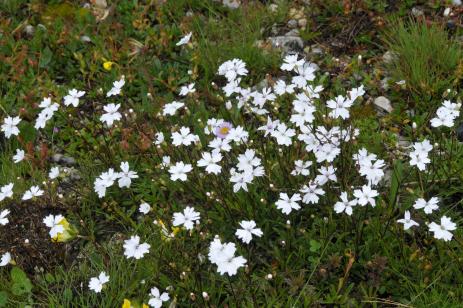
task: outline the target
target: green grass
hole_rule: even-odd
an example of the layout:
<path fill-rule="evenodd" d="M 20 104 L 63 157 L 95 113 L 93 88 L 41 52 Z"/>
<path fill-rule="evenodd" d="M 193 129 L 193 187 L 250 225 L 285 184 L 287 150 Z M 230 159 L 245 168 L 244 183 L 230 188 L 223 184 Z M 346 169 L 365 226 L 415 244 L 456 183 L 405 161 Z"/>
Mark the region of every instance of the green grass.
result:
<path fill-rule="evenodd" d="M 277 10 L 273 12 L 265 1 L 254 1 L 236 10 L 229 10 L 213 0 L 177 0 L 161 5 L 139 1 L 120 0 L 112 2 L 111 14 L 100 22 L 90 11 L 73 2 L 47 1 L 7 1 L 0 4 L 0 121 L 8 114 L 22 114 L 21 138 L 0 142 L 0 186 L 11 181 L 15 183 L 15 198 L 0 203 L 0 209 L 27 207 L 32 213 L 45 208 L 59 210 L 78 231 L 78 236 L 68 243 L 53 243 L 46 237 L 43 244 L 46 250 L 65 252 L 65 258 L 56 253 L 34 268 L 35 264 L 27 264 L 29 255 L 14 256 L 18 264 L 0 268 L 0 307 L 120 307 L 124 299 L 147 304 L 150 287 L 156 286 L 162 291 L 169 287 L 171 302 L 181 307 L 275 307 L 358 306 L 459 307 L 463 295 L 461 210 L 463 149 L 450 129 L 431 130 L 425 126 L 430 115 L 423 104 L 414 114 L 407 113 L 410 98 L 421 98 L 415 103 L 440 102 L 442 92 L 459 80 L 460 49 L 441 27 L 412 21 L 399 21 L 387 28 L 386 46 L 397 55 L 397 60 L 388 68 L 394 80 L 407 80 L 406 90 L 394 86 L 387 92 L 379 87 L 379 74 L 372 65 L 381 55 L 382 41 L 366 28 L 351 40 L 364 59 L 358 61 L 356 49 L 350 49 L 335 57 L 328 52 L 318 57 L 321 71 L 316 80 L 326 88 L 316 106 L 323 111 L 316 114 L 316 123 L 322 125 L 353 125 L 361 130 L 360 136 L 342 147 L 342 158 L 334 165 L 340 170 L 339 185 L 329 185 L 319 205 L 304 205 L 299 212 L 286 216 L 274 206 L 280 192 L 295 193 L 308 179 L 290 175 L 296 159 L 313 160 L 312 154 L 305 152 L 302 146 L 280 147 L 255 131 L 267 119 L 224 107 L 224 98 L 218 89 L 225 81 L 215 73 L 221 62 L 235 58 L 244 60 L 250 73 L 242 84 L 251 87 L 266 78 L 271 81 L 290 74 L 280 72 L 281 50 L 257 47 L 256 42 L 269 36 L 273 25 L 285 28 L 290 8 L 302 9 L 299 2 L 279 1 Z M 173 148 L 170 144 L 170 131 L 184 125 L 191 128 L 203 141 L 211 138 L 204 133 L 205 122 L 211 117 L 224 118 L 249 130 L 253 145 L 236 145 L 223 161 L 224 174 L 217 176 L 206 175 L 194 165 L 207 145 Z M 357 207 L 353 216 L 339 215 L 332 210 L 341 189 L 349 192 L 364 184 L 350 158 L 362 146 L 384 159 L 393 173 L 389 186 L 381 187 L 376 207 Z M 315 1 L 313 9 L 306 5 L 304 13 L 310 21 L 304 39 L 324 42 L 326 31 L 314 28 L 319 21 L 333 29 L 345 29 L 344 20 L 355 20 L 355 12 L 390 14 L 386 2 L 367 1 L 344 14 L 341 3 Z M 346 123 L 325 118 L 325 101 L 363 83 L 371 99 L 384 94 L 393 100 L 395 111 L 380 119 L 368 99 L 356 102 Z M 46 182 L 52 155 L 59 152 L 75 158 L 80 179 L 70 183 L 62 197 L 56 198 L 58 186 L 63 186 L 63 176 L 47 184 L 46 197 L 23 203 L 20 195 L 32 185 Z M 248 148 L 256 149 L 267 175 L 254 181 L 247 192 L 232 193 L 228 171 L 237 161 L 236 155 Z M 207 258 L 208 247 L 215 235 L 237 245 L 237 253 L 248 259 L 249 268 L 241 268 L 234 277 L 221 276 Z M 78 109 L 62 107 L 45 129 L 38 132 L 33 129 L 38 104 L 43 97 L 50 95 L 58 102 L 73 87 L 87 91 Z M 411 142 L 427 138 L 440 144 L 441 151 L 435 151 L 429 174 L 418 174 L 416 168 L 409 168 L 407 152 L 396 147 L 398 133 Z M 109 188 L 105 198 L 98 198 L 93 189 L 95 178 L 111 167 L 118 168 L 121 161 L 128 161 L 139 176 L 129 189 Z M 407 232 L 396 222 L 418 197 L 442 197 L 441 211 L 431 216 L 413 212 L 421 227 Z M 201 212 L 201 224 L 190 232 L 182 228 L 171 240 L 166 240 L 160 221 L 172 232 L 172 213 L 182 211 L 188 204 Z M 460 228 L 454 232 L 455 240 L 447 243 L 433 239 L 425 224 L 427 220 L 436 221 L 443 214 L 450 215 Z M 163 154 L 171 156 L 173 161 L 191 161 L 195 168 L 185 183 L 170 181 L 168 172 L 159 168 Z M 190 82 L 196 82 L 197 92 L 183 100 L 188 108 L 172 117 L 158 116 L 163 105 L 177 99 L 180 87 Z M 240 220 L 255 219 L 265 235 L 248 246 L 240 243 L 234 233 Z M 150 252 L 141 260 L 126 259 L 123 253 L 123 241 L 135 234 L 151 245 Z M 124 119 L 109 131 L 99 120 L 103 106 L 110 102 L 121 103 Z M 288 123 L 293 97 L 283 96 L 276 100 L 271 116 Z M 11 271 L 23 267 L 33 288 L 23 293 L 14 291 Z M 99 295 L 89 291 L 88 282 L 102 271 L 110 275 L 110 281 Z M 123 74 L 127 81 L 121 96 L 106 98 L 105 92 Z M 15 165 L 10 158 L 18 147 L 30 149 L 31 156 L 24 162 Z M 176 47 L 177 40 L 192 30 L 193 38 L 189 45 Z M 166 133 L 166 142 L 158 147 L 152 145 L 155 132 Z M 148 202 L 153 210 L 145 217 L 137 212 L 141 202 Z M 0 238 L 0 254 L 10 249 L 10 244 Z M 35 33 L 28 36 L 24 31 L 25 24 L 34 25 Z M 415 1 L 406 1 L 397 11 L 414 6 Z M 102 66 L 107 60 L 115 63 L 110 71 Z M 50 150 L 45 156 L 37 149 L 45 146 Z M 452 101 L 461 101 L 460 94 L 449 96 Z M 43 230 L 42 216 L 34 222 Z M 82 42 L 81 36 L 88 36 L 92 42 Z M 417 130 L 411 128 L 411 122 L 418 122 Z M 312 165 L 310 179 L 318 169 Z M 437 7 L 430 6 L 431 12 L 438 14 Z M 1 302 L 7 293 L 8 303 Z"/>
<path fill-rule="evenodd" d="M 408 88 L 417 98 L 425 102 L 429 101 L 434 97 L 439 97 L 447 88 L 454 88 L 458 80 L 462 54 L 462 50 L 460 46 L 454 39 L 450 38 L 448 34 L 441 25 L 434 23 L 428 24 L 420 21 L 410 20 L 405 22 L 394 18 L 385 36 L 386 45 L 389 51 L 392 52 L 393 60 L 388 67 L 395 81 L 405 80 Z M 420 106 L 420 102 L 416 105 Z"/>

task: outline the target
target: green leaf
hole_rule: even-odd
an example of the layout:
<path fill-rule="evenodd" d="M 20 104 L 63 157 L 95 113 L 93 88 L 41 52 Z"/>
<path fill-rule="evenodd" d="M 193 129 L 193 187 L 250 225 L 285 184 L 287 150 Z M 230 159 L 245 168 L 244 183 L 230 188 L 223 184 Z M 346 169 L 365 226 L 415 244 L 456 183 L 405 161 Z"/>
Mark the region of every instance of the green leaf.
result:
<path fill-rule="evenodd" d="M 39 67 L 42 68 L 46 68 L 50 62 L 51 62 L 53 53 L 52 52 L 49 47 L 47 47 L 42 51 L 39 62 Z"/>
<path fill-rule="evenodd" d="M 8 302 L 8 294 L 4 291 L 0 291 L 0 307 L 6 307 L 6 306 Z"/>
<path fill-rule="evenodd" d="M 318 241 L 314 240 L 310 240 L 310 250 L 311 252 L 315 252 L 319 250 L 321 248 L 321 244 Z"/>
<path fill-rule="evenodd" d="M 32 284 L 31 282 L 24 271 L 17 267 L 13 267 L 11 271 L 11 278 L 13 283 L 11 289 L 12 293 L 15 295 L 21 295 L 26 293 L 30 293 L 32 290 Z"/>
<path fill-rule="evenodd" d="M 401 161 L 397 160 L 394 164 L 393 173 L 392 173 L 390 190 L 389 197 L 389 205 L 392 206 L 395 204 L 397 195 L 403 176 L 403 166 Z"/>
<path fill-rule="evenodd" d="M 11 278 L 14 283 L 20 283 L 23 281 L 28 280 L 26 273 L 19 268 L 17 267 L 13 267 L 11 271 Z"/>

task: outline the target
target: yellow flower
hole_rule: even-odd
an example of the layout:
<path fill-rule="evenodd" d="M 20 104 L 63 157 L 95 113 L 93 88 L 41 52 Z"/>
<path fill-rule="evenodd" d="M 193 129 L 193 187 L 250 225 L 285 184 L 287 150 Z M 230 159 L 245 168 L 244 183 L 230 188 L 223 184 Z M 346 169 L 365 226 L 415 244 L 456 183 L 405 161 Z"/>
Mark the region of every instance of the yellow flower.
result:
<path fill-rule="evenodd" d="M 64 218 L 57 224 L 63 226 L 64 230 L 63 232 L 59 233 L 54 237 L 52 237 L 52 240 L 58 242 L 64 242 L 69 241 L 69 240 L 74 238 L 77 233 L 77 232 L 73 226 L 69 224 L 69 223 L 66 218 Z"/>
<path fill-rule="evenodd" d="M 122 306 L 122 308 L 132 308 L 131 303 L 128 299 L 124 299 Z"/>
<path fill-rule="evenodd" d="M 113 65 L 115 64 L 114 62 L 105 60 L 105 62 L 103 64 L 103 68 L 108 71 L 110 71 L 111 70 Z"/>
<path fill-rule="evenodd" d="M 170 234 L 167 228 L 161 219 L 160 220 L 159 218 L 158 223 L 161 228 L 161 234 L 162 240 L 168 241 L 175 237 L 175 236 L 181 229 L 178 227 L 174 227 L 173 226 L 172 231 Z"/>
<path fill-rule="evenodd" d="M 124 299 L 124 301 L 122 305 L 122 308 L 140 308 L 140 305 L 135 300 L 133 303 L 128 299 Z M 144 308 L 149 308 L 148 305 L 147 305 L 143 303 L 141 307 Z"/>

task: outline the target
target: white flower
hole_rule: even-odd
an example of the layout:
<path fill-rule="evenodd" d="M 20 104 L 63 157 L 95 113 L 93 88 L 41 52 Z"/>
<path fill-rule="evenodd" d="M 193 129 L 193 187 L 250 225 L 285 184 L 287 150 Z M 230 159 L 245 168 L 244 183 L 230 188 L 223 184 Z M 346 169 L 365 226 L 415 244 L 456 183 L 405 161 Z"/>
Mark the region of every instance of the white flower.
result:
<path fill-rule="evenodd" d="M 164 116 L 171 115 L 171 116 L 175 115 L 176 111 L 184 106 L 184 103 L 175 101 L 172 101 L 174 102 L 165 105 L 163 109 L 163 114 Z"/>
<path fill-rule="evenodd" d="M 7 265 L 11 262 L 11 254 L 8 252 L 4 253 L 1 257 L 0 262 L 0 267 L 3 267 Z"/>
<path fill-rule="evenodd" d="M 249 172 L 233 172 L 231 175 L 230 182 L 235 183 L 233 187 L 233 190 L 235 193 L 242 189 L 246 191 L 248 191 L 247 184 L 251 183 L 253 179 L 253 174 Z"/>
<path fill-rule="evenodd" d="M 43 195 L 44 191 L 39 188 L 39 186 L 32 186 L 30 189 L 25 192 L 22 198 L 22 200 L 29 200 L 33 198 L 34 197 L 38 197 Z"/>
<path fill-rule="evenodd" d="M 456 230 L 456 224 L 452 222 L 450 218 L 446 216 L 442 216 L 444 217 L 441 217 L 441 221 L 440 225 L 439 225 L 434 222 L 433 222 L 428 225 L 429 229 L 429 231 L 433 232 L 436 239 L 442 239 L 445 241 L 449 241 L 452 239 L 453 235 L 450 231 L 452 231 Z"/>
<path fill-rule="evenodd" d="M 357 200 L 354 200 L 356 199 L 350 201 L 349 202 L 348 197 L 346 192 L 341 192 L 341 197 L 340 195 L 341 201 L 335 202 L 334 209 L 337 214 L 344 212 L 348 215 L 351 216 L 353 211 L 352 208 L 353 206 L 357 205 Z"/>
<path fill-rule="evenodd" d="M 428 154 L 422 155 L 420 154 L 415 151 L 410 153 L 410 165 L 413 166 L 417 166 L 417 167 L 420 171 L 424 171 L 426 168 L 426 164 L 430 163 L 431 162 L 427 155 Z"/>
<path fill-rule="evenodd" d="M 194 226 L 194 222 L 199 223 L 200 217 L 200 213 L 195 211 L 193 207 L 186 207 L 183 212 L 184 213 L 177 212 L 179 213 L 174 213 L 173 224 L 174 226 L 178 226 L 182 225 L 188 230 L 192 230 Z"/>
<path fill-rule="evenodd" d="M 431 126 L 436 127 L 444 126 L 449 127 L 453 127 L 455 118 L 459 116 L 461 104 L 450 103 L 452 102 L 445 100 L 441 107 L 438 108 L 436 112 L 436 117 L 432 119 L 431 120 Z"/>
<path fill-rule="evenodd" d="M 226 77 L 229 82 L 233 81 L 239 76 L 245 76 L 248 74 L 248 70 L 246 68 L 246 63 L 239 59 L 234 59 L 230 60 L 223 63 L 219 66 L 218 70 L 218 74 Z"/>
<path fill-rule="evenodd" d="M 129 170 L 129 163 L 127 162 L 121 162 L 120 169 L 121 167 L 122 172 L 118 173 L 119 181 L 118 179 L 118 184 L 120 188 L 126 187 L 129 188 L 131 184 L 131 180 L 134 179 L 138 178 L 137 172 Z"/>
<path fill-rule="evenodd" d="M 16 153 L 13 157 L 13 159 L 14 163 L 18 163 L 22 161 L 25 157 L 25 151 L 20 149 L 18 149 L 17 148 Z"/>
<path fill-rule="evenodd" d="M 410 213 L 409 211 L 405 211 L 404 218 L 402 219 L 397 220 L 398 223 L 400 223 L 404 224 L 404 230 L 408 230 L 410 228 L 414 226 L 419 226 L 419 224 L 413 220 L 411 218 Z"/>
<path fill-rule="evenodd" d="M 272 135 L 277 141 L 278 145 L 282 145 L 289 146 L 293 143 L 292 142 L 291 138 L 296 134 L 294 129 L 289 128 L 283 123 L 279 123 L 277 127 L 272 133 Z"/>
<path fill-rule="evenodd" d="M 89 289 L 95 292 L 96 293 L 100 293 L 105 283 L 109 282 L 109 278 L 110 278 L 105 272 L 101 272 L 98 277 L 92 277 L 89 282 Z"/>
<path fill-rule="evenodd" d="M 213 151 L 212 153 L 207 152 L 203 152 L 202 155 L 202 159 L 200 159 L 196 164 L 200 167 L 206 167 L 205 169 L 207 173 L 219 174 L 221 171 L 221 166 L 216 163 L 220 162 L 222 159 L 222 153 Z"/>
<path fill-rule="evenodd" d="M 60 172 L 60 171 L 59 167 L 55 166 L 50 169 L 50 171 L 48 175 L 51 180 L 55 179 L 59 176 Z"/>
<path fill-rule="evenodd" d="M 376 204 L 374 198 L 378 196 L 379 195 L 377 191 L 373 189 L 369 186 L 368 185 L 364 185 L 361 190 L 358 189 L 354 190 L 354 195 L 357 199 L 358 204 L 362 206 L 364 206 L 368 204 L 369 202 L 374 208 Z"/>
<path fill-rule="evenodd" d="M 162 132 L 158 132 L 157 134 L 156 132 L 155 138 L 155 142 L 154 140 L 155 145 L 159 145 L 164 142 L 165 138 L 164 139 L 164 134 Z"/>
<path fill-rule="evenodd" d="M 196 92 L 195 85 L 194 83 L 190 83 L 190 84 L 181 87 L 179 95 L 182 96 L 187 96 L 188 94 Z"/>
<path fill-rule="evenodd" d="M 291 173 L 291 175 L 295 176 L 300 175 L 306 176 L 310 174 L 310 170 L 308 169 L 312 164 L 312 162 L 311 161 L 307 161 L 305 162 L 301 160 L 296 160 L 295 163 L 295 168 Z"/>
<path fill-rule="evenodd" d="M 330 100 L 327 102 L 327 106 L 333 110 L 329 113 L 329 117 L 335 118 L 339 118 L 345 119 L 349 118 L 349 112 L 348 108 L 352 107 L 353 101 L 349 99 L 347 99 L 347 98 L 340 95 L 335 98 L 335 100 Z"/>
<path fill-rule="evenodd" d="M 272 135 L 272 134 L 276 128 L 280 123 L 280 121 L 279 120 L 271 121 L 273 120 L 269 117 L 267 117 L 267 124 L 258 128 L 257 130 L 262 131 L 264 131 L 264 137 L 267 137 L 268 134 Z"/>
<path fill-rule="evenodd" d="M 300 208 L 298 201 L 302 201 L 301 200 L 300 194 L 294 194 L 290 199 L 287 193 L 280 193 L 279 198 L 279 199 L 276 203 L 277 209 L 280 209 L 283 213 L 287 215 L 290 214 L 292 210 L 299 210 Z"/>
<path fill-rule="evenodd" d="M 279 80 L 275 83 L 274 87 L 274 91 L 279 95 L 282 95 L 286 93 L 290 94 L 294 93 L 294 88 L 296 87 L 292 84 L 287 85 L 284 80 Z"/>
<path fill-rule="evenodd" d="M 370 185 L 377 185 L 381 179 L 384 175 L 384 171 L 381 169 L 385 166 L 384 160 L 376 160 L 373 164 L 372 160 L 366 159 L 360 159 L 359 162 L 360 168 L 359 173 L 366 178 Z"/>
<path fill-rule="evenodd" d="M 247 262 L 246 259 L 241 256 L 233 257 L 235 256 L 228 258 L 217 264 L 219 266 L 218 267 L 217 271 L 222 275 L 227 274 L 230 276 L 236 275 L 239 268 L 244 266 Z"/>
<path fill-rule="evenodd" d="M 180 46 L 183 45 L 188 44 L 191 38 L 192 34 L 192 32 L 189 32 L 189 33 L 180 39 L 176 44 L 176 46 Z"/>
<path fill-rule="evenodd" d="M 60 222 L 65 218 L 61 215 L 55 215 L 57 216 L 52 215 L 48 215 L 43 219 L 43 223 L 48 227 L 50 228 L 49 234 L 51 238 L 57 237 L 59 233 L 60 234 L 64 232 L 64 227 Z"/>
<path fill-rule="evenodd" d="M 226 137 L 227 140 L 230 141 L 234 141 L 235 143 L 246 142 L 248 139 L 249 135 L 247 131 L 245 131 L 243 127 L 239 126 L 235 127 L 232 127 Z"/>
<path fill-rule="evenodd" d="M 337 182 L 337 178 L 335 173 L 336 169 L 335 169 L 331 166 L 327 167 L 323 166 L 317 170 L 321 173 L 320 174 L 316 176 L 315 181 L 318 185 L 322 186 L 328 182 L 329 181 Z"/>
<path fill-rule="evenodd" d="M 297 127 L 301 127 L 306 125 L 308 123 L 312 123 L 315 118 L 313 114 L 316 110 L 315 106 L 314 106 L 310 103 L 309 103 L 302 101 L 296 100 L 294 101 L 293 102 L 293 108 L 294 110 L 292 115 L 291 116 L 290 121 L 296 125 Z"/>
<path fill-rule="evenodd" d="M 254 220 L 248 221 L 244 221 L 244 220 L 240 222 L 240 225 L 242 229 L 238 229 L 235 234 L 239 239 L 241 239 L 243 243 L 249 244 L 252 239 L 253 235 L 258 236 L 256 237 L 260 237 L 264 234 L 260 228 L 256 228 L 256 224 Z"/>
<path fill-rule="evenodd" d="M 114 81 L 113 83 L 113 87 L 107 92 L 106 96 L 108 97 L 118 95 L 122 92 L 121 91 L 122 88 L 125 84 L 125 80 L 123 76 L 119 81 Z"/>
<path fill-rule="evenodd" d="M 305 63 L 305 60 L 303 59 L 298 60 L 298 55 L 296 54 L 294 55 L 288 55 L 283 59 L 284 63 L 281 65 L 280 69 L 286 71 L 293 71 L 296 67 L 301 66 Z"/>
<path fill-rule="evenodd" d="M 198 136 L 195 135 L 190 133 L 190 128 L 186 127 L 181 127 L 179 132 L 173 132 L 171 137 L 172 139 L 172 144 L 175 146 L 179 146 L 181 145 L 188 146 L 198 140 Z"/>
<path fill-rule="evenodd" d="M 151 209 L 150 205 L 148 203 L 144 202 L 145 203 L 140 204 L 139 209 L 140 212 L 145 215 L 149 213 Z"/>
<path fill-rule="evenodd" d="M 438 210 L 439 209 L 438 202 L 439 204 L 439 200 L 437 197 L 433 197 L 428 201 L 424 200 L 426 199 L 420 198 L 416 200 L 414 205 L 412 206 L 416 209 L 421 209 L 423 208 L 425 213 L 427 214 L 431 214 L 434 210 Z"/>
<path fill-rule="evenodd" d="M 171 174 L 170 179 L 173 181 L 179 180 L 182 181 L 186 181 L 187 179 L 187 173 L 191 171 L 193 169 L 192 168 L 191 164 L 185 164 L 182 162 L 177 162 L 174 166 L 169 167 L 169 173 Z"/>
<path fill-rule="evenodd" d="M 119 176 L 119 173 L 115 172 L 113 168 L 110 168 L 107 172 L 103 172 L 95 181 L 94 184 L 94 188 L 100 198 L 104 197 L 106 193 L 106 189 L 113 185 Z"/>
<path fill-rule="evenodd" d="M 169 300 L 170 298 L 168 294 L 169 293 L 163 292 L 161 295 L 159 289 L 155 287 L 152 287 L 150 291 L 150 298 L 148 302 L 148 303 L 151 307 L 158 308 L 162 307 L 163 302 L 165 302 Z"/>
<path fill-rule="evenodd" d="M 0 187 L 0 201 L 2 201 L 7 198 L 11 198 L 13 195 L 13 190 L 14 184 L 12 183 L 10 183 L 4 186 Z"/>
<path fill-rule="evenodd" d="M 219 151 L 228 152 L 231 150 L 230 141 L 230 140 L 217 137 L 215 138 L 209 142 L 208 147 L 212 148 L 215 151 Z"/>
<path fill-rule="evenodd" d="M 359 86 L 361 87 L 355 88 L 354 88 L 350 91 L 349 92 L 349 96 L 352 102 L 356 100 L 359 97 L 363 96 L 365 94 L 364 85 Z"/>
<path fill-rule="evenodd" d="M 9 223 L 9 219 L 7 217 L 10 213 L 11 212 L 7 209 L 0 211 L 0 225 L 5 225 Z"/>
<path fill-rule="evenodd" d="M 235 275 L 238 269 L 246 264 L 247 261 L 241 256 L 235 257 L 236 247 L 234 243 L 226 243 L 222 244 L 220 240 L 217 237 L 210 243 L 208 256 L 210 261 L 218 266 L 217 271 L 222 275 L 226 273 L 230 276 Z"/>
<path fill-rule="evenodd" d="M 171 163 L 171 160 L 169 156 L 163 156 L 162 159 L 162 163 L 160 165 L 162 170 L 163 169 L 169 167 Z"/>
<path fill-rule="evenodd" d="M 307 86 L 307 81 L 312 81 L 316 78 L 315 73 L 318 69 L 318 67 L 315 63 L 306 62 L 302 65 L 296 66 L 295 71 L 298 75 L 293 77 L 291 82 L 299 88 L 303 88 Z"/>
<path fill-rule="evenodd" d="M 114 121 L 119 121 L 122 117 L 122 116 L 118 111 L 119 107 L 120 109 L 120 104 L 115 104 L 111 103 L 103 107 L 103 108 L 106 113 L 101 116 L 100 120 L 105 123 L 110 127 L 113 125 Z"/>
<path fill-rule="evenodd" d="M 76 89 L 71 89 L 73 90 L 69 90 L 68 95 L 67 94 L 64 98 L 64 105 L 66 106 L 73 105 L 74 107 L 78 107 L 80 96 L 81 98 L 84 94 L 85 96 L 85 91 L 79 91 Z"/>
<path fill-rule="evenodd" d="M 132 258 L 139 259 L 143 258 L 144 254 L 149 253 L 149 248 L 151 247 L 149 244 L 145 243 L 140 244 L 140 237 L 138 236 L 131 236 L 131 238 L 127 240 L 124 241 L 124 246 L 123 244 L 124 251 L 124 255 L 128 258 Z"/>
<path fill-rule="evenodd" d="M 48 109 L 43 109 L 39 114 L 36 120 L 36 122 L 34 126 L 35 130 L 36 128 L 37 130 L 45 127 L 47 122 L 52 118 L 54 111 L 52 111 Z"/>
<path fill-rule="evenodd" d="M 302 198 L 302 202 L 305 204 L 310 204 L 310 203 L 314 204 L 318 203 L 319 199 L 319 194 L 320 196 L 325 194 L 324 190 L 318 187 L 317 183 L 311 182 L 310 182 L 308 186 L 304 185 L 300 190 L 301 193 L 304 194 Z"/>
<path fill-rule="evenodd" d="M 261 159 L 257 157 L 256 158 L 255 151 L 251 149 L 247 149 L 244 154 L 240 154 L 238 157 L 238 162 L 237 166 L 238 170 L 243 171 L 252 171 L 253 168 L 261 165 Z"/>
<path fill-rule="evenodd" d="M 8 139 L 13 135 L 17 136 L 20 132 L 17 126 L 21 121 L 20 117 L 16 116 L 17 117 L 8 117 L 4 119 L 4 122 L 1 127 L 1 131 L 4 132 L 6 138 Z"/>

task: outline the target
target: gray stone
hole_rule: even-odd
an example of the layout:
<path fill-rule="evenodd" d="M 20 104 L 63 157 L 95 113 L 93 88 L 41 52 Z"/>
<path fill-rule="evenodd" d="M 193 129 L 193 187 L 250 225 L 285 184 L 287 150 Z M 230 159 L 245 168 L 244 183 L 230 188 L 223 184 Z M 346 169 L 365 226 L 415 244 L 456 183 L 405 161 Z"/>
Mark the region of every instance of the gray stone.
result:
<path fill-rule="evenodd" d="M 287 26 L 290 28 L 297 28 L 298 24 L 298 21 L 294 19 L 292 19 L 287 22 Z"/>
<path fill-rule="evenodd" d="M 35 28 L 31 25 L 27 25 L 24 29 L 24 31 L 27 35 L 32 36 L 33 36 L 35 32 Z"/>
<path fill-rule="evenodd" d="M 299 31 L 298 29 L 294 29 L 289 31 L 284 35 L 287 36 L 299 36 Z"/>
<path fill-rule="evenodd" d="M 382 58 L 384 63 L 389 64 L 393 62 L 395 60 L 396 56 L 392 51 L 387 51 L 387 52 L 383 54 Z"/>
<path fill-rule="evenodd" d="M 302 39 L 298 36 L 288 36 L 284 35 L 286 36 L 281 36 L 269 37 L 269 40 L 274 48 L 280 48 L 286 53 L 302 52 L 303 50 L 304 44 Z"/>
<path fill-rule="evenodd" d="M 52 156 L 52 161 L 59 164 L 68 165 L 73 165 L 77 162 L 76 161 L 73 157 L 67 156 L 62 155 L 64 154 L 57 153 Z"/>
<path fill-rule="evenodd" d="M 389 113 L 393 111 L 393 109 L 391 103 L 389 99 L 383 96 L 379 96 L 381 97 L 377 97 L 374 101 L 373 104 L 383 110 Z"/>
<path fill-rule="evenodd" d="M 53 162 L 58 163 L 59 163 L 63 155 L 58 153 L 56 154 L 54 154 L 52 158 Z"/>
<path fill-rule="evenodd" d="M 412 15 L 416 17 L 424 16 L 424 14 L 423 10 L 417 7 L 413 7 L 411 13 L 412 11 Z"/>
<path fill-rule="evenodd" d="M 391 79 L 390 77 L 386 77 L 384 78 L 380 81 L 381 85 L 381 89 L 385 90 L 389 89 L 389 82 Z"/>

